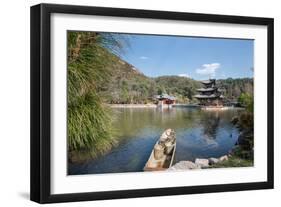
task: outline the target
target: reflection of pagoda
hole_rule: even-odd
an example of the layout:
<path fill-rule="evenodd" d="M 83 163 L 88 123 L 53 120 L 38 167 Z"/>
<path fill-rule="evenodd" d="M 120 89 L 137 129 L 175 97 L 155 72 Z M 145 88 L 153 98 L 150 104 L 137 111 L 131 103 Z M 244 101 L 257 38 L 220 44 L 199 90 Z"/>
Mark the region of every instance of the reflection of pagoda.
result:
<path fill-rule="evenodd" d="M 218 129 L 220 122 L 220 117 L 217 111 L 215 112 L 204 113 L 204 118 L 202 119 L 203 133 L 205 136 L 203 137 L 210 139 L 216 139 Z"/>
<path fill-rule="evenodd" d="M 194 97 L 198 99 L 200 103 L 201 106 L 207 106 L 222 107 L 223 105 L 223 100 L 222 102 L 223 96 L 219 88 L 217 87 L 216 86 L 216 80 L 214 79 L 208 79 L 210 80 L 202 81 L 200 82 L 205 86 L 202 88 L 196 90 L 200 93 L 194 96 Z"/>

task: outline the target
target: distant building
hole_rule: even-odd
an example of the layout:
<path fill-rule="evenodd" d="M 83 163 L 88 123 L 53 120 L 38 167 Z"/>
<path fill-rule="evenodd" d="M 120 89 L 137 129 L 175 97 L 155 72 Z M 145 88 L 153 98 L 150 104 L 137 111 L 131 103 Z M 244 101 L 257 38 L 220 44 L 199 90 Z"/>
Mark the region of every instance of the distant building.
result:
<path fill-rule="evenodd" d="M 170 105 L 175 104 L 176 100 L 177 99 L 173 96 L 171 96 L 167 94 L 163 94 L 159 95 L 155 96 L 155 97 L 157 101 L 158 106 Z"/>
<path fill-rule="evenodd" d="M 223 100 L 224 96 L 223 96 L 221 91 L 216 85 L 216 80 L 214 79 L 208 79 L 210 80 L 202 81 L 201 82 L 204 87 L 196 90 L 200 93 L 194 96 L 194 97 L 198 99 L 200 103 L 201 106 L 213 106 L 218 107 L 223 106 Z"/>

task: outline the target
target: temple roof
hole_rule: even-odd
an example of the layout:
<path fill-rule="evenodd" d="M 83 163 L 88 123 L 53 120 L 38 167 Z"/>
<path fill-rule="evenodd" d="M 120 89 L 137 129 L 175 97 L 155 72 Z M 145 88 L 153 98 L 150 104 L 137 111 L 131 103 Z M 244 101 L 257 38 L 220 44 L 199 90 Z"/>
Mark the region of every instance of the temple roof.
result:
<path fill-rule="evenodd" d="M 204 99 L 213 98 L 217 98 L 221 96 L 219 95 L 214 94 L 208 95 L 203 95 L 199 94 L 194 96 L 195 98 Z"/>
<path fill-rule="evenodd" d="M 203 88 L 197 89 L 197 91 L 202 92 L 204 92 L 213 91 L 217 89 L 218 88 L 214 87 L 212 88 Z"/>
<path fill-rule="evenodd" d="M 177 99 L 173 96 L 171 96 L 167 94 L 163 94 L 155 96 L 157 100 L 158 99 L 164 99 L 175 100 Z"/>
<path fill-rule="evenodd" d="M 201 81 L 201 83 L 206 84 L 210 84 L 215 82 L 215 79 L 208 79 L 210 80 L 205 80 Z"/>

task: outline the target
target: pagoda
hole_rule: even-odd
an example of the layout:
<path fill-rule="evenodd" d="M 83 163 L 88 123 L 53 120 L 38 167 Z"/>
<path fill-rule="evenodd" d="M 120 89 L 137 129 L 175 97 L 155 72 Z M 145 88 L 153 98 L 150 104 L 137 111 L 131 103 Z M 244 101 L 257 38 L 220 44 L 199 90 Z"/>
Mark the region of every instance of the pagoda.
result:
<path fill-rule="evenodd" d="M 198 104 L 202 106 L 213 107 L 223 107 L 223 98 L 224 98 L 221 91 L 216 85 L 216 80 L 214 79 L 208 79 L 210 80 L 201 81 L 202 85 L 203 83 L 203 88 L 198 89 L 196 90 L 200 93 L 194 96 L 194 97 L 198 99 L 200 103 Z"/>

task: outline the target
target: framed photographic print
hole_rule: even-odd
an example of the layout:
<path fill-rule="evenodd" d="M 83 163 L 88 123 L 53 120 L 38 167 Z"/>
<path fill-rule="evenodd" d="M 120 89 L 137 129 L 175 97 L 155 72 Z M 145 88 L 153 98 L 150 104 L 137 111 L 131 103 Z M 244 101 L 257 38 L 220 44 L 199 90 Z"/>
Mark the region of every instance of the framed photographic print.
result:
<path fill-rule="evenodd" d="M 231 191 L 273 188 L 273 19 L 269 18 L 234 16 L 110 8 L 46 4 L 31 6 L 31 200 L 42 203 L 94 200 Z"/>

